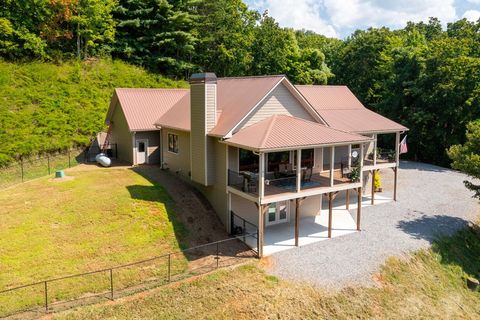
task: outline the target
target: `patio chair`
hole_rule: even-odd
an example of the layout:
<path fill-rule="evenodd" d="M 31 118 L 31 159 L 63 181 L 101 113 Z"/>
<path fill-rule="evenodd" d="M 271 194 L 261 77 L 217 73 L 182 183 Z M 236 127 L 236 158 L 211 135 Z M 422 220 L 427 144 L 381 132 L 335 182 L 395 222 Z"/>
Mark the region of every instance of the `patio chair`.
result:
<path fill-rule="evenodd" d="M 258 182 L 257 178 L 253 177 L 251 177 L 248 181 L 248 192 L 252 193 L 256 193 L 257 192 L 257 188 Z"/>
<path fill-rule="evenodd" d="M 306 168 L 306 169 L 302 171 L 302 181 L 306 181 L 307 182 L 311 181 L 312 176 L 313 172 L 312 168 Z"/>

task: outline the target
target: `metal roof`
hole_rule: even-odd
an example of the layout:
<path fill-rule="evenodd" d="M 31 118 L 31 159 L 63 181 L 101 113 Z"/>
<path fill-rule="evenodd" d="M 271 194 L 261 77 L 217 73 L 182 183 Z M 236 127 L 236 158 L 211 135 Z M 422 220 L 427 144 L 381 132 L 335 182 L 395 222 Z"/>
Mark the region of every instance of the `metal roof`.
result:
<path fill-rule="evenodd" d="M 318 123 L 285 115 L 274 115 L 270 117 L 243 129 L 234 134 L 230 139 L 226 139 L 223 143 L 255 151 L 265 151 L 294 149 L 330 145 L 337 145 L 366 142 L 372 140 L 370 138 L 356 134 L 334 129 Z"/>
<path fill-rule="evenodd" d="M 274 76 L 243 77 L 221 78 L 217 79 L 217 124 L 208 134 L 219 136 L 224 136 L 248 114 L 252 109 L 256 105 L 279 83 L 286 77 L 280 75 Z M 189 93 L 179 101 L 167 112 L 155 122 L 155 124 L 166 127 L 190 131 L 190 96 Z"/>
<path fill-rule="evenodd" d="M 164 114 L 183 97 L 189 92 L 189 89 L 163 89 L 121 88 L 115 89 L 105 123 L 109 124 L 110 120 L 117 105 L 120 106 L 124 114 L 130 131 L 138 131 L 157 130 L 154 124 L 156 120 Z"/>
<path fill-rule="evenodd" d="M 366 108 L 346 86 L 312 85 L 298 85 L 297 88 L 301 93 L 310 103 L 327 123 L 330 127 L 350 132 L 362 133 L 400 131 L 408 130 L 407 128 L 385 117 Z"/>

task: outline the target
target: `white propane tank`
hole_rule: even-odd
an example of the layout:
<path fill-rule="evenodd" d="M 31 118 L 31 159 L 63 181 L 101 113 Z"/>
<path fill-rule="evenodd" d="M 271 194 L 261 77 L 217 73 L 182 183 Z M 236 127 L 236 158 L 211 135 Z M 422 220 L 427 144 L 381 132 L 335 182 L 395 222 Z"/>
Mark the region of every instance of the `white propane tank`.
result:
<path fill-rule="evenodd" d="M 95 158 L 95 159 L 101 166 L 105 167 L 109 167 L 111 164 L 111 159 L 107 157 L 104 153 L 99 153 Z"/>

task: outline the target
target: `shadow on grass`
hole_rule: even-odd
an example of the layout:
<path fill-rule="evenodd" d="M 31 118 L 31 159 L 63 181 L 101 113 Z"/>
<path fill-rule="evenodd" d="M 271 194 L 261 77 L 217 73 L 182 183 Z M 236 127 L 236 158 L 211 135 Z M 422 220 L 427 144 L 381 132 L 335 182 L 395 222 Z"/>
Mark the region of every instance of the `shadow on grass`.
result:
<path fill-rule="evenodd" d="M 440 215 L 428 216 L 424 215 L 424 216 L 417 218 L 413 220 L 401 221 L 398 222 L 397 227 L 401 229 L 406 233 L 417 239 L 423 239 L 428 241 L 431 243 L 439 237 L 445 235 L 452 235 L 456 231 L 468 226 L 468 221 L 462 218 L 445 215 Z"/>
<path fill-rule="evenodd" d="M 157 179 L 151 177 L 147 170 L 161 170 L 157 168 L 143 168 L 140 167 L 131 169 L 152 183 L 152 186 L 138 185 L 126 186 L 132 198 L 145 201 L 164 203 L 168 217 L 173 226 L 176 238 L 184 255 L 190 262 L 195 261 L 195 265 L 190 265 L 190 268 L 194 267 L 198 267 L 212 262 L 212 256 L 220 255 L 224 257 L 238 257 L 243 256 L 248 249 L 244 243 L 238 240 L 233 240 L 219 243 L 218 245 L 211 240 L 207 241 L 194 241 L 188 246 L 188 238 L 192 239 L 196 239 L 196 234 L 187 228 L 183 221 L 189 221 L 189 214 L 182 212 L 178 212 L 178 209 L 173 198 L 163 186 L 158 183 Z M 188 187 L 188 191 L 181 196 L 187 196 L 198 197 L 203 206 L 211 206 L 205 203 L 206 199 L 194 189 Z M 218 223 L 216 215 L 200 217 L 200 219 L 215 219 L 215 221 L 211 221 L 212 225 Z M 223 240 L 229 237 L 226 233 L 219 240 Z M 197 213 L 205 211 L 198 208 Z M 178 179 L 178 177 L 172 177 L 171 178 Z"/>
<path fill-rule="evenodd" d="M 442 215 L 437 215 L 433 216 L 424 216 L 411 221 L 400 221 L 397 226 L 407 233 L 418 239 L 425 239 L 431 243 L 433 252 L 439 255 L 441 264 L 461 267 L 464 272 L 473 277 L 480 278 L 480 227 L 477 225 L 469 225 L 469 222 L 461 218 Z"/>
<path fill-rule="evenodd" d="M 440 237 L 433 242 L 432 246 L 432 250 L 440 256 L 440 263 L 447 265 L 455 265 L 461 267 L 465 273 L 478 279 L 480 278 L 480 227 L 476 225 L 465 228 L 449 236 Z"/>
<path fill-rule="evenodd" d="M 131 185 L 126 187 L 132 199 L 152 202 L 159 203 L 163 203 L 169 220 L 172 224 L 174 230 L 175 236 L 179 245 L 182 250 L 187 248 L 185 240 L 188 234 L 188 231 L 182 223 L 178 221 L 177 217 L 175 213 L 174 202 L 163 187 L 153 182 L 152 181 L 153 186 L 137 185 Z"/>

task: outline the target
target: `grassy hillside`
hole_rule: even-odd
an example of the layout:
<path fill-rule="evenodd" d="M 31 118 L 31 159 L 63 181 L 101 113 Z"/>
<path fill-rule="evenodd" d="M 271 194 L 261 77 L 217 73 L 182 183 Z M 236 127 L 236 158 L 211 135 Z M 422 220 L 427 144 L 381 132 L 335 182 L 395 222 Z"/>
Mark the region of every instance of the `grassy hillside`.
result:
<path fill-rule="evenodd" d="M 18 157 L 67 148 L 72 145 L 86 145 L 92 136 L 103 129 L 103 122 L 114 87 L 177 87 L 186 86 L 186 82 L 178 82 L 150 74 L 140 68 L 131 66 L 120 61 L 102 60 L 91 60 L 80 63 L 73 61 L 57 64 L 38 62 L 23 64 L 11 63 L 0 61 L 0 166 L 12 161 Z"/>
<path fill-rule="evenodd" d="M 381 273 L 376 276 L 378 287 L 367 288 L 363 287 L 346 288 L 339 292 L 331 292 L 301 284 L 284 281 L 266 274 L 255 265 L 248 265 L 231 270 L 222 270 L 196 280 L 173 285 L 101 305 L 85 307 L 58 315 L 53 318 L 60 319 L 210 319 L 391 319 L 478 319 L 480 315 L 480 293 L 471 291 L 465 285 L 466 275 L 480 277 L 480 232 L 466 228 L 452 237 L 440 239 L 433 245 L 432 249 L 419 251 L 406 259 L 392 258 L 388 260 Z"/>

